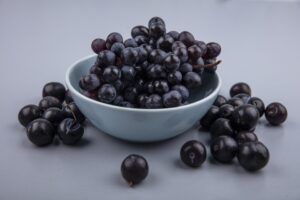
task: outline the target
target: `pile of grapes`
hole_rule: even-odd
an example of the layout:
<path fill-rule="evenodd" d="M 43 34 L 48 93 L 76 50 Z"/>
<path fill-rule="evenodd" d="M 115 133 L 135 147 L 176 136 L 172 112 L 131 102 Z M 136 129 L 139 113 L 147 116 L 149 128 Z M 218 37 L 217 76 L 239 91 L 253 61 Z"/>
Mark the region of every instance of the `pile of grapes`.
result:
<path fill-rule="evenodd" d="M 81 139 L 84 133 L 84 129 L 82 125 L 86 119 L 77 106 L 73 101 L 73 99 L 70 94 L 69 90 L 66 90 L 65 86 L 61 83 L 57 82 L 48 82 L 43 88 L 42 95 L 43 97 L 40 101 L 38 105 L 30 104 L 25 106 L 19 111 L 18 116 L 18 120 L 21 125 L 25 127 L 28 139 L 34 144 L 38 146 L 46 146 L 52 144 L 57 134 L 59 140 L 63 143 L 67 145 L 74 145 L 78 143 Z"/>
<path fill-rule="evenodd" d="M 81 77 L 79 84 L 83 94 L 90 98 L 106 103 L 124 107 L 141 108 L 162 108 L 175 107 L 187 104 L 187 100 L 190 94 L 190 89 L 199 87 L 202 83 L 202 79 L 205 74 L 204 71 L 209 71 L 214 72 L 221 61 L 217 61 L 217 57 L 221 51 L 221 46 L 214 42 L 206 43 L 196 40 L 190 32 L 184 31 L 180 33 L 173 31 L 166 33 L 166 28 L 165 23 L 160 17 L 153 17 L 149 22 L 147 27 L 139 25 L 132 28 L 131 33 L 132 38 L 123 41 L 122 34 L 115 32 L 111 33 L 107 36 L 106 40 L 98 38 L 93 41 L 91 45 L 94 52 L 98 54 L 96 62 L 90 69 L 90 73 Z"/>

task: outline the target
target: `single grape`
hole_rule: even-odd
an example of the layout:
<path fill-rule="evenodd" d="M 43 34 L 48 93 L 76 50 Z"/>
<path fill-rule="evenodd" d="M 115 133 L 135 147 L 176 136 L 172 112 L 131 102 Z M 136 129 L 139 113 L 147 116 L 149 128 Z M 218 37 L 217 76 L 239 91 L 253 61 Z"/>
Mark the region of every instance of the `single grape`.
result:
<path fill-rule="evenodd" d="M 104 40 L 100 38 L 97 38 L 93 40 L 91 44 L 91 47 L 93 51 L 97 54 L 98 54 L 102 51 L 106 49 L 106 44 L 105 40 Z"/>
<path fill-rule="evenodd" d="M 119 79 L 121 76 L 121 72 L 119 68 L 115 66 L 108 66 L 110 67 L 106 67 L 103 72 L 103 79 L 105 82 L 112 83 Z"/>
<path fill-rule="evenodd" d="M 116 98 L 117 94 L 116 90 L 113 85 L 107 84 L 103 84 L 105 85 L 102 85 L 98 91 L 98 97 L 99 101 L 106 103 L 110 103 Z"/>
<path fill-rule="evenodd" d="M 180 106 L 182 102 L 182 98 L 181 93 L 176 90 L 171 90 L 171 91 L 164 94 L 163 97 L 163 102 L 164 106 L 168 108 L 171 107 L 175 107 Z"/>
<path fill-rule="evenodd" d="M 142 36 L 149 37 L 149 29 L 147 27 L 140 25 L 136 26 L 131 29 L 131 34 L 132 38 L 135 38 L 137 36 Z"/>
<path fill-rule="evenodd" d="M 116 32 L 114 32 L 110 33 L 107 37 L 106 41 L 106 45 L 107 49 L 110 49 L 113 44 L 118 42 L 119 43 L 123 43 L 123 38 L 121 34 Z"/>
<path fill-rule="evenodd" d="M 192 46 L 195 42 L 194 36 L 189 32 L 188 31 L 184 31 L 180 33 L 178 37 L 178 40 L 182 42 L 188 47 Z"/>

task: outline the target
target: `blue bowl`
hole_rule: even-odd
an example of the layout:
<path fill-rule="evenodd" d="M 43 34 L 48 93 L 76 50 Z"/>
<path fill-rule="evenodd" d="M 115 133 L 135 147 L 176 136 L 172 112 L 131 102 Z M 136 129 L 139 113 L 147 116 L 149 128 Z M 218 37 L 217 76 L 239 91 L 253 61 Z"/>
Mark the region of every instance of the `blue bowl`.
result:
<path fill-rule="evenodd" d="M 207 111 L 216 99 L 221 87 L 221 78 L 215 73 L 207 73 L 202 80 L 203 82 L 202 86 L 192 91 L 188 101 L 191 102 L 187 105 L 173 108 L 151 109 L 128 108 L 116 106 L 99 102 L 89 98 L 80 93 L 80 89 L 78 84 L 81 76 L 88 73 L 90 68 L 94 63 L 96 59 L 96 55 L 89 56 L 79 60 L 69 67 L 66 74 L 66 83 L 76 104 L 89 121 L 100 130 L 105 133 L 124 140 L 138 142 L 151 142 L 165 140 L 176 136 L 184 132 L 193 126 Z"/>

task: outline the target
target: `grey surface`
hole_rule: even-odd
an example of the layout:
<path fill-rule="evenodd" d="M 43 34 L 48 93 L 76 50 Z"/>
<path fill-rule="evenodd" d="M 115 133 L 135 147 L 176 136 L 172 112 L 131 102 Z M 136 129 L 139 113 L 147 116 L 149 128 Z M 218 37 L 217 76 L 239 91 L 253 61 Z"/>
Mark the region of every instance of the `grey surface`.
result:
<path fill-rule="evenodd" d="M 295 200 L 300 198 L 299 145 L 300 136 L 299 129 L 299 89 L 300 4 L 291 2 L 227 1 L 223 0 L 207 2 L 189 1 L 83 1 L 65 1 L 60 3 L 47 1 L 0 1 L 0 86 L 1 92 L 0 117 L 1 136 L 0 143 L 0 200 L 71 199 L 192 199 L 291 199 Z M 91 53 L 89 46 L 92 39 L 96 37 L 105 37 L 110 31 L 118 31 L 128 38 L 131 27 L 137 24 L 146 24 L 149 18 L 155 15 L 162 16 L 166 21 L 168 30 L 190 30 L 197 38 L 207 41 L 218 41 L 224 49 L 221 56 L 223 63 L 218 70 L 223 79 L 223 94 L 227 95 L 229 87 L 235 82 L 246 81 L 252 86 L 253 94 L 262 98 L 268 103 L 272 101 L 284 102 L 289 111 L 288 121 L 282 126 L 277 128 L 268 127 L 263 119 L 256 131 L 260 139 L 269 147 L 271 158 L 269 165 L 258 173 L 250 174 L 241 169 L 237 164 L 221 166 L 213 164 L 208 159 L 201 169 L 191 170 L 182 166 L 178 160 L 179 149 L 184 142 L 190 139 L 198 139 L 205 142 L 209 136 L 205 133 L 192 129 L 178 138 L 161 143 L 148 145 L 141 145 L 126 143 L 104 135 L 91 126 L 86 127 L 85 141 L 78 147 L 68 147 L 57 143 L 45 148 L 37 148 L 28 142 L 24 130 L 17 122 L 17 114 L 22 105 L 39 102 L 42 87 L 48 80 L 64 81 L 64 75 L 68 66 L 76 60 Z M 120 163 L 128 153 L 140 153 L 148 159 L 150 166 L 150 174 L 145 182 L 133 189 L 127 187 L 120 175 Z"/>

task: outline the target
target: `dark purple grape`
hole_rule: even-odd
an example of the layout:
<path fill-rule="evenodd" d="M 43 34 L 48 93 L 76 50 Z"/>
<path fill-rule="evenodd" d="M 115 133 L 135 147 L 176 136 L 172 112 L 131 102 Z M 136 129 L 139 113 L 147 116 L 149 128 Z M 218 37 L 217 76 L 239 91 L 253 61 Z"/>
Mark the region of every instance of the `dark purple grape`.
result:
<path fill-rule="evenodd" d="M 137 49 L 136 48 L 128 47 L 124 49 L 123 49 L 121 53 L 121 57 L 124 65 L 133 65 L 137 63 L 139 59 L 138 54 L 139 56 L 138 52 L 139 53 Z"/>
<path fill-rule="evenodd" d="M 47 120 L 55 127 L 57 127 L 61 121 L 65 118 L 63 111 L 61 109 L 53 107 L 54 108 L 49 108 L 43 113 L 42 118 L 43 118 Z"/>
<path fill-rule="evenodd" d="M 137 36 L 134 38 L 134 39 L 138 45 L 147 44 L 149 42 L 149 38 L 141 35 Z"/>
<path fill-rule="evenodd" d="M 160 23 L 164 25 L 165 25 L 165 23 L 163 19 L 159 17 L 156 16 L 156 17 L 151 18 L 148 23 L 148 27 L 149 27 L 154 23 Z"/>
<path fill-rule="evenodd" d="M 134 81 L 136 73 L 135 68 L 131 66 L 123 66 L 121 69 L 122 74 L 122 78 L 127 81 Z"/>
<path fill-rule="evenodd" d="M 123 177 L 127 182 L 130 185 L 128 186 L 132 186 L 138 184 L 144 180 L 147 177 L 149 170 L 148 164 L 145 158 L 139 155 L 133 154 L 130 155 L 124 159 L 121 165 L 121 172 Z"/>
<path fill-rule="evenodd" d="M 182 101 L 184 102 L 187 101 L 187 100 L 189 96 L 189 91 L 185 86 L 181 85 L 176 85 L 172 87 L 172 90 L 176 90 L 180 93 L 182 97 Z"/>
<path fill-rule="evenodd" d="M 234 107 L 232 105 L 228 104 L 223 104 L 225 105 L 220 106 L 219 111 L 219 117 L 224 118 L 231 119 L 232 115 L 232 114 L 234 111 Z"/>
<path fill-rule="evenodd" d="M 237 130 L 250 131 L 250 132 L 255 130 L 257 124 L 259 119 L 259 114 L 258 110 L 253 106 L 248 104 L 246 105 L 242 105 L 235 109 L 232 115 L 232 123 L 233 127 Z"/>
<path fill-rule="evenodd" d="M 218 119 L 219 115 L 219 107 L 215 106 L 212 106 L 201 119 L 200 122 L 201 126 L 206 129 L 210 129 L 211 125 L 213 124 L 216 119 Z"/>
<path fill-rule="evenodd" d="M 242 101 L 246 104 L 249 100 L 251 97 L 247 94 L 241 93 L 234 96 L 236 98 L 240 98 L 242 100 L 244 100 Z"/>
<path fill-rule="evenodd" d="M 167 79 L 169 83 L 173 85 L 180 84 L 182 80 L 182 75 L 180 71 L 174 71 L 176 72 L 172 72 L 168 74 Z"/>
<path fill-rule="evenodd" d="M 243 168 L 251 172 L 259 170 L 266 166 L 269 160 L 270 154 L 269 155 L 269 151 L 267 148 L 263 143 L 259 142 L 249 142 L 240 145 L 239 148 L 237 157 L 240 164 Z"/>
<path fill-rule="evenodd" d="M 193 88 L 201 86 L 202 83 L 201 78 L 197 73 L 193 72 L 189 72 L 185 74 L 183 80 L 187 88 Z"/>
<path fill-rule="evenodd" d="M 201 49 L 201 48 L 196 45 L 193 45 L 189 47 L 188 50 L 188 54 L 190 59 L 192 60 L 196 60 L 203 55 L 203 53 Z"/>
<path fill-rule="evenodd" d="M 184 62 L 187 62 L 189 57 L 188 58 L 188 53 L 187 49 L 183 47 L 179 47 L 179 48 L 174 49 L 173 53 L 179 58 L 181 63 L 187 64 L 189 64 Z"/>
<path fill-rule="evenodd" d="M 185 44 L 181 41 L 175 41 L 172 45 L 172 49 L 173 53 L 177 48 L 185 48 L 186 49 L 187 48 Z"/>
<path fill-rule="evenodd" d="M 59 137 L 63 143 L 69 145 L 73 145 L 79 142 L 81 139 L 84 133 L 84 129 L 80 123 L 79 123 L 75 120 L 71 118 L 65 118 L 59 125 L 57 131 Z"/>
<path fill-rule="evenodd" d="M 174 40 L 171 36 L 167 35 L 165 35 L 163 36 L 158 39 L 156 45 L 157 43 L 157 48 L 162 50 L 166 52 L 170 52 L 172 49 L 172 45 L 174 41 Z"/>
<path fill-rule="evenodd" d="M 134 37 L 139 36 L 149 37 L 149 29 L 147 27 L 140 25 L 133 27 L 131 31 L 131 34 L 132 38 L 136 38 Z"/>
<path fill-rule="evenodd" d="M 52 96 L 57 98 L 62 102 L 64 101 L 65 97 L 66 90 L 65 86 L 61 83 L 57 82 L 50 82 L 44 85 L 46 86 L 43 87 L 43 91 L 42 93 L 43 97 L 48 96 Z"/>
<path fill-rule="evenodd" d="M 266 108 L 265 112 L 265 116 L 267 120 L 271 125 L 275 125 L 276 126 L 281 124 L 285 121 L 286 121 L 288 114 L 286 107 L 280 103 L 276 102 L 269 104 Z"/>
<path fill-rule="evenodd" d="M 195 42 L 194 36 L 189 32 L 188 31 L 184 31 L 180 33 L 178 37 L 178 40 L 182 42 L 188 47 L 192 46 Z"/>
<path fill-rule="evenodd" d="M 118 42 L 119 43 L 123 43 L 123 38 L 121 34 L 116 32 L 114 32 L 110 33 L 107 37 L 106 41 L 106 45 L 107 49 L 110 49 L 113 44 Z"/>
<path fill-rule="evenodd" d="M 206 43 L 205 43 L 202 41 L 197 41 L 196 39 L 195 44 L 196 46 L 197 44 L 198 48 L 199 46 L 202 51 L 202 55 L 204 55 L 205 54 L 207 50 Z"/>
<path fill-rule="evenodd" d="M 34 144 L 38 146 L 45 146 L 51 144 L 54 138 L 55 133 L 55 129 L 54 128 L 50 122 L 44 119 L 39 118 L 37 119 L 36 119 L 30 123 L 28 125 L 26 129 L 27 131 L 27 136 L 30 141 Z"/>
<path fill-rule="evenodd" d="M 123 96 L 120 96 L 120 95 L 116 97 L 112 103 L 114 105 L 120 106 L 118 105 L 122 104 L 120 103 L 124 101 L 124 100 Z"/>
<path fill-rule="evenodd" d="M 241 93 L 248 94 L 250 97 L 251 95 L 251 90 L 250 86 L 246 83 L 242 82 L 240 82 L 235 84 L 231 87 L 230 92 L 230 96 L 232 97 L 236 95 Z"/>
<path fill-rule="evenodd" d="M 165 34 L 168 35 L 172 37 L 174 41 L 178 40 L 179 34 L 177 31 L 170 31 L 167 33 Z"/>
<path fill-rule="evenodd" d="M 23 125 L 25 127 L 31 122 L 36 119 L 41 117 L 42 112 L 38 106 L 34 105 L 26 105 L 20 110 L 18 115 L 18 119 L 21 125 Z"/>
<path fill-rule="evenodd" d="M 163 64 L 166 70 L 170 72 L 176 71 L 179 67 L 180 65 L 180 61 L 179 57 L 174 54 L 168 54 L 170 55 L 166 56 L 163 62 Z"/>
<path fill-rule="evenodd" d="M 193 66 L 192 65 L 188 63 L 186 63 L 182 64 L 179 68 L 179 71 L 184 75 L 189 72 L 192 72 L 193 70 Z"/>
<path fill-rule="evenodd" d="M 221 47 L 218 43 L 212 42 L 206 44 L 207 50 L 205 54 L 202 56 L 206 59 L 209 59 L 217 57 L 221 52 Z"/>
<path fill-rule="evenodd" d="M 233 98 L 228 99 L 227 104 L 229 104 L 233 106 L 235 108 L 240 107 L 238 106 L 244 105 L 244 101 L 242 99 L 235 97 L 231 97 Z"/>
<path fill-rule="evenodd" d="M 82 112 L 80 110 L 74 102 L 73 102 L 69 104 L 64 106 L 63 110 L 64 116 L 68 118 L 72 118 L 79 122 L 79 123 L 83 123 L 85 120 L 86 119 Z"/>
<path fill-rule="evenodd" d="M 161 65 L 155 64 L 151 64 L 148 68 L 147 73 L 147 77 L 154 79 L 161 78 L 166 78 L 167 75 L 164 69 Z"/>
<path fill-rule="evenodd" d="M 150 53 L 153 49 L 153 47 L 151 45 L 147 44 L 144 44 L 140 45 L 140 47 L 145 49 L 148 53 L 149 55 Z"/>
<path fill-rule="evenodd" d="M 218 107 L 222 106 L 222 105 L 226 104 L 227 100 L 224 96 L 220 95 L 218 95 L 214 103 L 212 104 Z"/>
<path fill-rule="evenodd" d="M 112 85 L 108 84 L 103 84 L 105 85 L 102 85 L 98 91 L 98 97 L 99 101 L 106 103 L 110 103 L 113 102 L 117 95 L 116 89 Z"/>
<path fill-rule="evenodd" d="M 156 39 L 160 37 L 165 35 L 166 31 L 166 28 L 164 24 L 159 22 L 154 23 L 156 22 L 152 23 L 151 23 L 149 27 L 149 33 L 150 37 L 152 37 Z"/>
<path fill-rule="evenodd" d="M 167 108 L 171 107 L 175 107 L 180 106 L 182 102 L 182 98 L 181 93 L 176 90 L 171 90 L 171 91 L 164 94 L 163 97 L 163 101 L 164 107 L 168 107 Z"/>
<path fill-rule="evenodd" d="M 154 88 L 154 92 L 159 94 L 163 94 L 169 91 L 169 86 L 167 82 L 168 81 L 162 80 L 155 80 L 153 83 Z"/>
<path fill-rule="evenodd" d="M 102 77 L 103 71 L 104 70 L 96 65 L 93 65 L 90 69 L 90 71 L 89 69 L 90 74 L 96 74 L 99 78 Z"/>
<path fill-rule="evenodd" d="M 228 136 L 224 135 L 225 136 L 220 136 L 214 139 L 210 147 L 211 153 L 214 159 L 221 163 L 228 163 L 232 162 L 238 151 L 238 145 L 236 141 L 232 138 Z"/>
<path fill-rule="evenodd" d="M 252 105 L 256 107 L 259 112 L 260 116 L 261 117 L 262 117 L 265 111 L 265 107 L 264 103 L 260 98 L 256 97 L 251 97 L 248 101 L 247 103 Z"/>
<path fill-rule="evenodd" d="M 114 65 L 116 61 L 116 56 L 112 51 L 108 50 L 103 50 L 105 51 L 101 51 L 98 56 L 97 60 L 97 64 L 101 67 L 106 67 L 112 65 Z"/>
<path fill-rule="evenodd" d="M 137 47 L 136 49 L 138 52 L 138 64 L 142 63 L 146 61 L 147 61 L 148 57 L 148 53 L 149 54 L 147 50 L 145 48 L 141 47 Z"/>
<path fill-rule="evenodd" d="M 125 87 L 125 83 L 121 80 L 116 80 L 113 84 L 113 85 L 118 93 L 121 93 Z"/>
<path fill-rule="evenodd" d="M 115 66 L 108 66 L 110 67 L 106 67 L 103 72 L 103 79 L 105 82 L 112 83 L 119 79 L 121 76 L 121 72 L 119 68 Z"/>
<path fill-rule="evenodd" d="M 243 131 L 241 132 L 239 132 L 236 136 L 236 140 L 239 145 L 242 144 L 249 142 L 254 142 L 258 141 L 258 139 L 255 133 L 251 132 L 247 132 Z"/>
<path fill-rule="evenodd" d="M 82 76 L 80 80 L 79 85 L 83 90 L 91 91 L 96 90 L 99 86 L 100 88 L 100 81 L 99 77 L 95 74 L 90 74 Z"/>
<path fill-rule="evenodd" d="M 122 51 L 125 47 L 123 43 L 117 42 L 115 43 L 111 46 L 111 51 L 115 53 L 116 55 L 120 57 Z"/>
<path fill-rule="evenodd" d="M 93 40 L 91 44 L 91 47 L 93 51 L 97 54 L 98 54 L 102 51 L 106 49 L 106 44 L 105 40 L 98 38 L 97 38 Z"/>
<path fill-rule="evenodd" d="M 62 108 L 62 104 L 59 99 L 58 99 L 55 97 L 49 96 L 47 96 L 43 98 L 39 103 L 39 108 L 43 111 L 51 107 L 53 107 Z"/>
<path fill-rule="evenodd" d="M 180 151 L 180 156 L 182 161 L 188 166 L 195 168 L 199 167 L 203 164 L 206 159 L 206 149 L 204 145 L 200 142 L 195 140 L 190 140 L 183 145 Z"/>
<path fill-rule="evenodd" d="M 189 47 L 188 50 L 188 54 L 190 59 L 194 61 L 196 60 L 203 55 L 203 53 L 201 49 L 201 48 L 196 45 L 193 45 Z"/>
<path fill-rule="evenodd" d="M 155 49 L 151 51 L 149 55 L 148 60 L 149 62 L 155 64 L 159 64 L 163 63 L 164 60 L 167 55 L 166 52 L 162 51 L 164 50 L 157 49 Z"/>
<path fill-rule="evenodd" d="M 145 103 L 145 107 L 150 109 L 161 108 L 163 107 L 162 100 L 161 96 L 157 94 L 151 94 L 147 99 Z"/>
<path fill-rule="evenodd" d="M 235 130 L 233 128 L 229 119 L 221 118 L 217 118 L 213 123 L 210 128 L 210 132 L 213 138 L 215 138 L 219 136 L 225 135 L 233 137 L 235 137 Z"/>
<path fill-rule="evenodd" d="M 138 45 L 134 39 L 130 38 L 124 41 L 124 45 L 126 48 L 131 47 L 138 47 Z"/>

